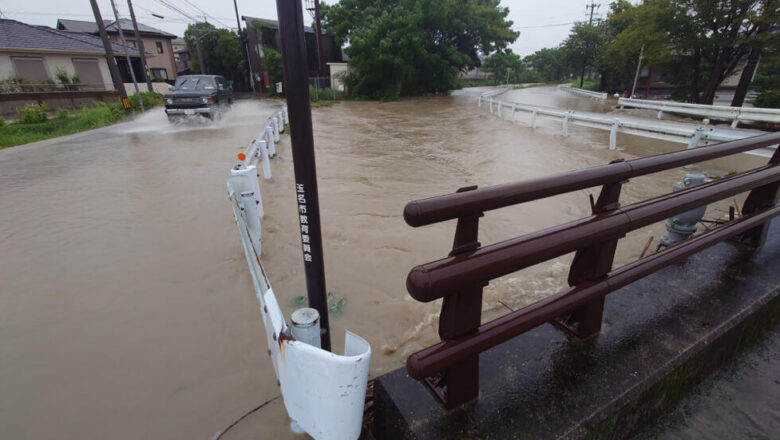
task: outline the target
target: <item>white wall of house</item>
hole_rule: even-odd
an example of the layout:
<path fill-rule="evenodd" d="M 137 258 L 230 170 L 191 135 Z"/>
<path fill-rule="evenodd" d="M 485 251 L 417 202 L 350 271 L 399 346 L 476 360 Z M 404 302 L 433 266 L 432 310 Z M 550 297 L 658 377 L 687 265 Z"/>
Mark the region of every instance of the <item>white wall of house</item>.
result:
<path fill-rule="evenodd" d="M 106 90 L 114 90 L 109 69 L 104 55 L 92 53 L 64 53 L 33 51 L 27 50 L 23 52 L 0 52 L 0 79 L 4 79 L 15 75 L 16 73 L 12 57 L 38 57 L 42 58 L 47 77 L 59 83 L 56 77 L 58 70 L 66 72 L 69 76 L 73 76 L 76 72 L 73 62 L 73 58 L 80 59 L 96 59 L 102 77 L 102 81 Z"/>
<path fill-rule="evenodd" d="M 171 38 L 167 38 L 150 36 L 141 36 L 146 54 L 147 65 L 151 74 L 151 69 L 165 69 L 167 75 L 167 79 L 171 80 L 175 80 L 177 73 L 173 47 Z M 125 32 L 124 36 L 129 45 L 136 40 L 132 32 Z M 110 40 L 121 43 L 118 34 L 110 34 Z M 158 53 L 157 42 L 160 42 L 164 53 Z M 153 79 L 156 76 L 152 75 Z"/>
<path fill-rule="evenodd" d="M 169 93 L 169 84 L 162 82 L 152 82 L 153 91 L 158 93 L 163 94 Z M 132 83 L 124 83 L 124 87 L 128 96 L 135 94 L 135 85 Z M 148 92 L 147 84 L 144 82 L 138 82 L 138 87 L 140 92 Z"/>
<path fill-rule="evenodd" d="M 331 87 L 334 90 L 341 91 L 345 91 L 345 87 L 342 79 L 344 75 L 348 69 L 348 63 L 343 63 L 329 62 L 326 64 L 330 67 Z"/>

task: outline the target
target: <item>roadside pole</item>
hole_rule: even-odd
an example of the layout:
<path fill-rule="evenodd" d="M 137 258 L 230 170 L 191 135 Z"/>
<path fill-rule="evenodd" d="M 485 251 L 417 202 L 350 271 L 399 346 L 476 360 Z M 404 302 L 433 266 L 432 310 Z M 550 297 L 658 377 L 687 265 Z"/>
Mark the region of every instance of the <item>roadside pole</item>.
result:
<path fill-rule="evenodd" d="M 131 0 L 127 0 L 130 15 L 134 30 L 134 34 L 136 39 L 137 45 L 137 49 L 139 50 L 142 63 L 146 80 L 147 87 L 149 92 L 154 92 L 150 76 L 150 70 L 147 63 L 145 55 L 144 45 L 139 32 Z"/>
<path fill-rule="evenodd" d="M 196 42 L 199 62 L 200 70 L 200 74 L 206 74 L 203 57 L 201 40 L 199 30 L 195 25 L 194 30 L 194 34 Z"/>
<path fill-rule="evenodd" d="M 90 0 L 91 5 L 99 32 L 106 54 L 106 58 L 112 78 L 115 87 L 120 96 L 125 112 L 128 116 L 132 114 L 132 109 L 126 92 L 113 54 L 113 50 L 110 42 L 107 36 L 100 11 L 98 6 L 96 0 Z"/>
<path fill-rule="evenodd" d="M 321 231 L 313 136 L 304 33 L 302 0 L 276 0 L 284 71 L 285 89 L 289 118 L 300 230 L 309 306 L 319 311 L 321 322 L 321 348 L 327 351 L 331 350 L 330 333 Z"/>
<path fill-rule="evenodd" d="M 242 30 L 237 5 L 237 0 L 234 0 L 234 6 L 236 17 L 238 30 L 237 35 L 244 56 L 247 64 L 249 79 L 249 83 L 254 94 L 256 92 L 255 87 L 254 77 L 254 73 L 252 68 L 251 63 L 249 52 L 249 48 L 247 42 L 241 35 Z"/>
<path fill-rule="evenodd" d="M 110 0 L 113 11 L 115 18 L 115 23 L 117 27 L 121 42 L 123 46 L 124 50 L 125 56 L 131 76 L 141 112 L 145 111 L 142 101 L 136 78 L 130 57 L 128 52 L 127 43 L 124 37 L 123 31 L 122 31 L 118 13 L 114 0 Z"/>

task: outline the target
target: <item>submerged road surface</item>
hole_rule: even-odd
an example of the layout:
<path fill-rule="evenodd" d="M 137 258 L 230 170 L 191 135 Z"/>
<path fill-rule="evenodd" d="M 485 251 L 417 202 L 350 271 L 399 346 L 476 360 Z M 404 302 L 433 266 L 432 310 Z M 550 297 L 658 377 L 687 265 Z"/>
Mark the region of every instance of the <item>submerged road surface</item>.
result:
<path fill-rule="evenodd" d="M 224 120 L 213 124 L 169 125 L 159 108 L 126 123 L 83 134 L 0 151 L 0 423 L 4 438 L 209 439 L 241 415 L 279 394 L 267 355 L 262 324 L 223 181 L 236 157 L 279 103 L 238 102 Z M 499 119 L 477 108 L 475 92 L 462 92 L 456 96 L 402 100 L 390 103 L 344 102 L 313 110 L 328 289 L 346 304 L 341 315 L 332 317 L 335 350 L 342 350 L 345 327 L 366 338 L 372 345 L 371 376 L 402 366 L 407 355 L 438 340 L 435 332 L 439 303 L 418 304 L 405 293 L 405 275 L 412 266 L 445 256 L 452 242 L 454 222 L 413 229 L 404 223 L 401 214 L 406 201 L 452 192 L 463 186 L 496 184 L 678 149 L 679 145 L 621 136 L 619 151 L 608 151 L 608 133 L 574 127 L 566 139 L 553 127 L 530 128 Z M 272 163 L 273 179 L 261 183 L 266 216 L 263 222 L 263 260 L 284 312 L 289 315 L 296 297 L 306 294 L 296 216 L 289 136 L 284 135 Z M 484 245 L 589 215 L 588 195 L 593 189 L 489 213 L 481 222 L 480 240 Z M 495 281 L 486 290 L 482 320 L 488 320 L 556 292 L 565 285 L 568 255 L 548 263 Z M 280 398 L 240 422 L 224 438 L 292 438 Z M 675 170 L 634 180 L 625 187 L 621 203 L 626 204 L 668 192 L 685 171 Z M 631 234 L 620 242 L 616 265 L 636 259 L 650 235 L 656 244 L 664 231 L 661 224 Z M 704 165 L 714 175 L 753 166 L 740 158 L 731 161 Z M 554 89 L 530 89 L 534 99 L 553 106 L 560 98 Z M 577 100 L 583 110 L 606 111 L 600 104 Z M 726 205 L 711 207 L 707 217 L 722 217 Z"/>

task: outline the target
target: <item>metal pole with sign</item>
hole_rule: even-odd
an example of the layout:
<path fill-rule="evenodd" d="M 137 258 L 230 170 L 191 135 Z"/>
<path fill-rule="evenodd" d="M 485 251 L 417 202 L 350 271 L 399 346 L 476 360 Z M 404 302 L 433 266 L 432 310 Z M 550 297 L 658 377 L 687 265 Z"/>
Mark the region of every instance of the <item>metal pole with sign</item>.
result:
<path fill-rule="evenodd" d="M 327 301 L 317 185 L 313 136 L 304 32 L 302 4 L 300 0 L 276 0 L 284 71 L 285 89 L 289 118 L 300 229 L 309 305 L 320 313 L 321 321 L 321 347 L 325 350 L 331 350 Z"/>

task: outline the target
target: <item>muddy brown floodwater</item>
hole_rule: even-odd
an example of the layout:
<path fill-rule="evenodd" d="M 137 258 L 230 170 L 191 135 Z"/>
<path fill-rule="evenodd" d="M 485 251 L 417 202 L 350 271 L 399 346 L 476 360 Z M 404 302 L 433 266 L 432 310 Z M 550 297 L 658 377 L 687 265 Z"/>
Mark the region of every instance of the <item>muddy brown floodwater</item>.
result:
<path fill-rule="evenodd" d="M 223 181 L 237 156 L 278 103 L 250 101 L 238 103 L 226 118 L 215 124 L 169 125 L 159 109 L 134 121 L 76 136 L 0 151 L 0 424 L 5 438 L 209 439 L 241 415 L 279 393 L 266 350 L 262 324 Z M 343 350 L 343 329 L 350 329 L 372 344 L 371 377 L 401 366 L 409 354 L 437 341 L 435 328 L 439 303 L 419 304 L 406 294 L 405 277 L 412 266 L 446 256 L 452 243 L 454 221 L 416 229 L 406 226 L 401 215 L 407 201 L 451 192 L 466 185 L 492 185 L 683 148 L 679 145 L 619 135 L 619 151 L 608 151 L 608 133 L 575 127 L 565 139 L 555 124 L 542 122 L 537 130 L 495 116 L 476 106 L 476 89 L 451 96 L 411 99 L 388 103 L 344 102 L 313 110 L 328 289 L 347 302 L 342 315 L 331 318 L 335 350 Z M 263 261 L 286 315 L 293 311 L 292 299 L 306 294 L 297 223 L 289 136 L 284 136 L 272 165 L 273 179 L 261 182 L 265 211 Z M 589 215 L 588 193 L 597 193 L 597 188 L 487 213 L 480 226 L 480 242 L 487 244 Z M 495 281 L 486 289 L 483 320 L 493 319 L 511 308 L 521 307 L 563 288 L 570 256 L 566 256 Z M 279 398 L 236 425 L 224 438 L 300 438 L 291 433 Z M 543 87 L 512 92 L 502 99 L 608 112 L 609 107 Z M 634 180 L 625 186 L 620 202 L 626 204 L 668 192 L 685 171 L 674 170 Z M 649 236 L 662 237 L 662 223 L 633 233 L 620 241 L 616 266 L 637 258 Z M 743 155 L 726 162 L 705 164 L 702 169 L 718 175 L 766 162 Z M 711 206 L 706 217 L 723 217 L 727 204 Z"/>

